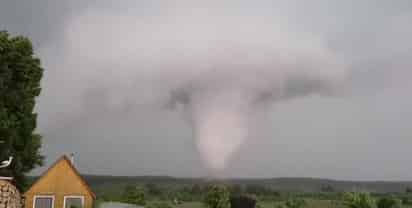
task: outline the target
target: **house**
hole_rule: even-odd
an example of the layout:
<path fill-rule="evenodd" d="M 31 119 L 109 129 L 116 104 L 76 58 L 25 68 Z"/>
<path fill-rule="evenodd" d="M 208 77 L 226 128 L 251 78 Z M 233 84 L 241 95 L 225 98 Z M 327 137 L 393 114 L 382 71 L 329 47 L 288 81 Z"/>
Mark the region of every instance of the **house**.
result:
<path fill-rule="evenodd" d="M 53 164 L 24 194 L 25 202 L 24 208 L 92 208 L 95 199 L 95 195 L 76 169 L 73 163 L 73 155 L 70 160 L 65 154 Z"/>

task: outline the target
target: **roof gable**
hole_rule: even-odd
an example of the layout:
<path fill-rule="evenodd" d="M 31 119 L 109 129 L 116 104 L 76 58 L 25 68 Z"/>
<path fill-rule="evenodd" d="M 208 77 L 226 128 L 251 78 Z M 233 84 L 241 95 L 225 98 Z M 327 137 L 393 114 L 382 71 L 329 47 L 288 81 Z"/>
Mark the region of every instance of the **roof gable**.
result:
<path fill-rule="evenodd" d="M 26 194 L 31 192 L 42 183 L 46 183 L 49 176 L 51 172 L 57 171 L 59 170 L 55 170 L 58 166 L 62 166 L 62 165 L 66 166 L 71 173 L 72 176 L 73 174 L 76 178 L 81 184 L 84 189 L 95 199 L 96 197 L 94 193 L 91 189 L 90 187 L 77 170 L 70 161 L 68 157 L 64 155 L 61 157 L 40 176 L 38 180 L 34 183 L 32 185 L 25 193 Z M 58 173 L 61 174 L 65 174 L 69 175 L 71 174 L 66 172 L 64 173 Z"/>

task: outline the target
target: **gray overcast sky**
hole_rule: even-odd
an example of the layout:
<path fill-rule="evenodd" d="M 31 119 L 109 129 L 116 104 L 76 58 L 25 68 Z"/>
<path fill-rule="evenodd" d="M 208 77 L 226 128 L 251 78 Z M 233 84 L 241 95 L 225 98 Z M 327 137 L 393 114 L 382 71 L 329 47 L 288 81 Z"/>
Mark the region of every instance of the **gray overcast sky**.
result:
<path fill-rule="evenodd" d="M 292 0 L 224 1 L 208 3 L 184 0 L 143 0 L 139 1 L 83 0 L 60 1 L 48 0 L 1 0 L 0 5 L 0 29 L 30 37 L 45 69 L 42 94 L 38 100 L 37 110 L 39 114 L 38 130 L 44 137 L 43 153 L 47 158 L 46 167 L 63 153 L 76 152 L 77 164 L 82 173 L 113 175 L 139 175 L 208 176 L 210 172 L 199 154 L 190 119 L 183 110 L 165 108 L 163 103 L 164 91 L 175 84 L 176 76 L 167 74 L 153 78 L 144 72 L 134 73 L 134 68 L 142 67 L 132 60 L 135 46 L 121 45 L 130 40 L 134 43 L 133 36 L 146 37 L 140 29 L 161 26 L 163 19 L 174 12 L 169 8 L 178 8 L 177 13 L 199 7 L 208 8 L 212 24 L 219 21 L 220 16 L 233 15 L 246 21 L 256 17 L 273 22 L 281 22 L 288 31 L 294 31 L 305 40 L 313 40 L 304 34 L 310 34 L 332 53 L 343 59 L 348 76 L 344 83 L 344 92 L 334 96 L 323 96 L 316 93 L 271 103 L 263 110 L 258 112 L 252 126 L 258 126 L 256 131 L 238 146 L 219 175 L 226 177 L 322 177 L 336 179 L 365 180 L 411 180 L 412 116 L 411 76 L 412 72 L 412 2 L 408 0 L 387 1 L 383 0 L 322 0 L 306 1 Z M 292 39 L 286 45 L 299 45 L 300 38 Z M 144 37 L 135 47 L 147 48 Z M 158 62 L 167 62 L 166 57 L 158 56 Z"/>

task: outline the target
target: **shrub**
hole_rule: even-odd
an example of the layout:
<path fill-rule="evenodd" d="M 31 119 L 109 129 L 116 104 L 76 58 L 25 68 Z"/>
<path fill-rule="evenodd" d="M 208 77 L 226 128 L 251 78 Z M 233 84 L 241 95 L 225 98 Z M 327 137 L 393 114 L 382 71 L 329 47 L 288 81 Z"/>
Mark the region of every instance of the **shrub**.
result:
<path fill-rule="evenodd" d="M 397 200 L 393 198 L 386 197 L 384 198 L 379 199 L 376 205 L 377 205 L 377 208 L 398 208 L 400 204 Z"/>
<path fill-rule="evenodd" d="M 375 203 L 373 199 L 370 195 L 369 193 L 365 193 L 363 192 L 359 193 L 353 192 L 346 192 L 348 193 L 344 193 L 344 203 L 347 207 L 352 208 L 374 208 Z"/>
<path fill-rule="evenodd" d="M 208 190 L 206 196 L 204 200 L 206 207 L 211 208 L 230 208 L 229 192 L 227 188 L 225 186 L 221 185 L 213 185 L 208 188 Z"/>
<path fill-rule="evenodd" d="M 407 197 L 402 197 L 401 202 L 403 205 L 412 205 L 412 201 Z"/>
<path fill-rule="evenodd" d="M 304 200 L 302 199 L 297 198 L 295 199 L 290 199 L 286 201 L 285 206 L 288 208 L 300 208 L 304 206 L 306 204 Z"/>
<path fill-rule="evenodd" d="M 121 201 L 131 204 L 140 205 L 144 205 L 146 204 L 145 197 L 145 193 L 143 189 L 139 187 L 135 186 L 126 186 L 123 195 L 123 200 Z"/>

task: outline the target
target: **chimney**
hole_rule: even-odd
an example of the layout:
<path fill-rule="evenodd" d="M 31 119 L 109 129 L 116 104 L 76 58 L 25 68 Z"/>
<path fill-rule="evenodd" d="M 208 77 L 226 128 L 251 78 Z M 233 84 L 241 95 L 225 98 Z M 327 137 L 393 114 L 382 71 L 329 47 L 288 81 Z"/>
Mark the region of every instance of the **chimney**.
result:
<path fill-rule="evenodd" d="M 74 153 L 71 153 L 70 156 L 70 161 L 73 166 L 75 166 L 74 159 Z"/>

